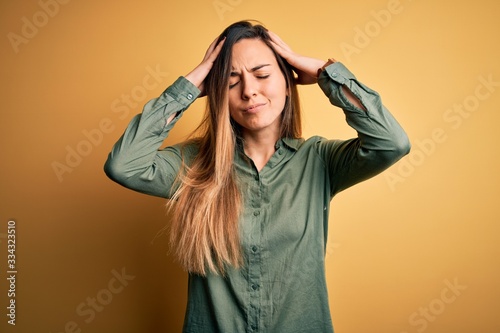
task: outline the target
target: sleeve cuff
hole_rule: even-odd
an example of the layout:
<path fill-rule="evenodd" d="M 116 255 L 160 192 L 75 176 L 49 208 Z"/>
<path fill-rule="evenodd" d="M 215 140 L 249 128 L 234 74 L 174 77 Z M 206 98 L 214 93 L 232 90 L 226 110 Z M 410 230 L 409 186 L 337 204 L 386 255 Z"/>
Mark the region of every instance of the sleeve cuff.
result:
<path fill-rule="evenodd" d="M 341 108 L 344 110 L 357 111 L 358 109 L 353 106 L 344 95 L 342 91 L 343 84 L 353 91 L 353 82 L 357 81 L 355 76 L 340 62 L 336 62 L 326 67 L 322 72 L 318 78 L 318 84 L 324 93 L 329 99 L 331 104 Z M 363 96 L 356 95 L 361 101 L 363 104 Z"/>
<path fill-rule="evenodd" d="M 340 62 L 336 62 L 324 68 L 326 69 L 322 72 L 318 78 L 318 82 L 320 85 L 326 81 L 328 81 L 328 78 L 340 84 L 346 84 L 347 81 L 351 79 L 357 79 L 345 66 L 345 65 Z"/>
<path fill-rule="evenodd" d="M 188 80 L 185 77 L 181 76 L 170 86 L 165 90 L 165 93 L 170 96 L 175 100 L 182 106 L 187 107 L 195 101 L 201 92 L 197 87 Z"/>

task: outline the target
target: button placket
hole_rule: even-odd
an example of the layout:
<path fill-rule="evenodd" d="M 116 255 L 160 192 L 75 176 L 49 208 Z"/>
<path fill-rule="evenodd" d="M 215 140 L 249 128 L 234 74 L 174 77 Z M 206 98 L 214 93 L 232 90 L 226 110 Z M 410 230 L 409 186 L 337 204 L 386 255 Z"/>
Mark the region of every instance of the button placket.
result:
<path fill-rule="evenodd" d="M 261 190 L 262 184 L 260 180 L 260 176 L 257 171 L 255 178 L 256 180 L 253 186 L 252 195 L 252 229 L 251 242 L 247 248 L 249 258 L 248 279 L 249 302 L 247 329 L 251 332 L 258 332 L 260 327 L 261 297 L 261 254 L 260 250 L 261 234 L 261 228 L 263 216 L 261 197 Z"/>

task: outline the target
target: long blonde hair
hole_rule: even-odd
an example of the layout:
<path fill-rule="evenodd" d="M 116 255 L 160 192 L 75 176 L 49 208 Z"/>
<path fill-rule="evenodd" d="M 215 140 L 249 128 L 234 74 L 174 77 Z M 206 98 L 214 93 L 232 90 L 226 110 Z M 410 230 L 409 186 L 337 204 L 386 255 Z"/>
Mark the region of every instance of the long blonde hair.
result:
<path fill-rule="evenodd" d="M 223 46 L 209 74 L 205 80 L 205 87 L 207 95 L 207 104 L 204 117 L 200 125 L 193 133 L 196 138 L 189 140 L 186 144 L 195 144 L 199 150 L 190 165 L 184 164 L 178 178 L 179 186 L 167 206 L 172 214 L 170 229 L 170 245 L 180 263 L 188 272 L 205 276 L 208 272 L 225 275 L 227 264 L 239 269 L 243 263 L 238 224 L 243 202 L 234 167 L 234 158 L 236 142 L 240 132 L 237 124 L 231 120 L 228 103 L 228 90 L 231 67 L 232 46 L 241 39 L 248 38 L 260 39 L 268 45 L 274 53 L 287 83 L 288 95 L 282 115 L 281 128 L 281 137 L 301 138 L 301 124 L 300 109 L 295 80 L 291 66 L 277 54 L 269 42 L 270 38 L 265 28 L 259 24 L 252 25 L 248 20 L 231 24 L 219 37 L 219 41 L 226 38 Z"/>

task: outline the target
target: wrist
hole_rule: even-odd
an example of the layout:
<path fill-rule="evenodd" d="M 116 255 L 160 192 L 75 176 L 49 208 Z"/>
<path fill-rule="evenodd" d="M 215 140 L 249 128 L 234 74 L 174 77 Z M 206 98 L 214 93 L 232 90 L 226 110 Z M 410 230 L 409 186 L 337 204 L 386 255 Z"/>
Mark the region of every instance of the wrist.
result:
<path fill-rule="evenodd" d="M 189 73 L 185 76 L 186 79 L 199 88 L 201 87 L 204 81 L 210 70 L 210 68 L 206 68 L 208 67 L 202 63 L 196 67 Z"/>
<path fill-rule="evenodd" d="M 199 87 L 203 81 L 199 79 L 199 76 L 195 74 L 197 73 L 193 71 L 184 76 L 187 80 L 191 82 L 194 86 Z"/>

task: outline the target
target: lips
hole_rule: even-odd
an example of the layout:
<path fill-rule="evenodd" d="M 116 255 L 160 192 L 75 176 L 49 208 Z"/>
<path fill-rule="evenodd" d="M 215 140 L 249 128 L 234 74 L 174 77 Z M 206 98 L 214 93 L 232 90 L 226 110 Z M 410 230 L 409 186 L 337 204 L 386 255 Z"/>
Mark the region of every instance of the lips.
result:
<path fill-rule="evenodd" d="M 267 104 L 265 103 L 256 103 L 258 104 L 254 104 L 244 109 L 245 112 L 247 112 L 251 113 L 256 112 L 262 107 Z"/>

